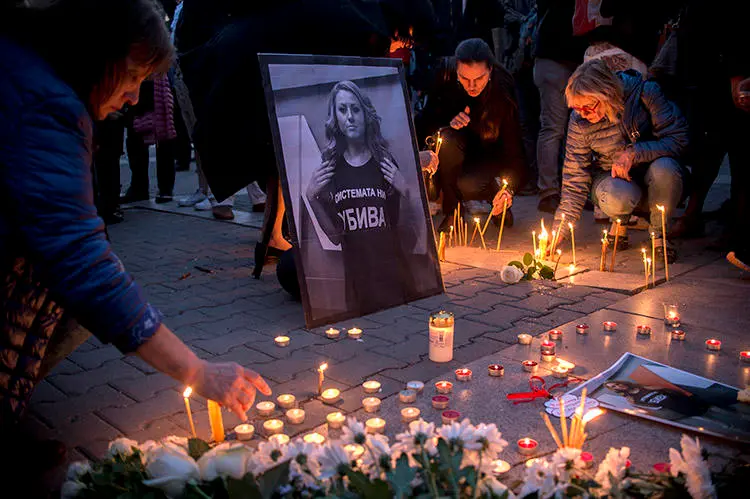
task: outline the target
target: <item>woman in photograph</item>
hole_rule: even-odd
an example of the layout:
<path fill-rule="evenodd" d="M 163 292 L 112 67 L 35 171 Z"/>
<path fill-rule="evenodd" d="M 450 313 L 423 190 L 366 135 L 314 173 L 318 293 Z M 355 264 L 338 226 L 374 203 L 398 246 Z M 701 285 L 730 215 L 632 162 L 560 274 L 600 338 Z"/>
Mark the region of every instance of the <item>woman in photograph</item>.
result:
<path fill-rule="evenodd" d="M 337 82 L 329 94 L 328 113 L 325 129 L 327 143 L 323 148 L 321 165 L 313 173 L 305 194 L 322 229 L 333 244 L 341 244 L 345 270 L 347 309 L 364 314 L 406 301 L 415 295 L 413 281 L 406 260 L 406 254 L 412 250 L 416 239 L 412 227 L 399 223 L 401 206 L 408 207 L 409 189 L 381 132 L 381 120 L 370 100 L 357 85 L 350 81 Z"/>

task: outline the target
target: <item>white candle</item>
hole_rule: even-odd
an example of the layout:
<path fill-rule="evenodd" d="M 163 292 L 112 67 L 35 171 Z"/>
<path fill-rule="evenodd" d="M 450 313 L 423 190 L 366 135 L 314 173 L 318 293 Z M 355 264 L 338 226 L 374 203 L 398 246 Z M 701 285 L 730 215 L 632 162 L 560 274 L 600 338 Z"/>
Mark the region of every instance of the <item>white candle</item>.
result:
<path fill-rule="evenodd" d="M 419 418 L 421 412 L 418 408 L 414 407 L 405 407 L 401 411 L 402 420 L 406 423 L 410 423 L 408 422 L 414 421 Z"/>
<path fill-rule="evenodd" d="M 260 417 L 268 417 L 272 415 L 275 409 L 275 404 L 270 401 L 263 401 L 256 404 L 256 409 Z"/>
<path fill-rule="evenodd" d="M 366 412 L 371 412 L 369 413 L 375 412 L 379 410 L 381 404 L 381 400 L 376 397 L 367 397 L 362 400 L 362 404 Z"/>
<path fill-rule="evenodd" d="M 325 331 L 326 336 L 330 339 L 335 339 L 339 338 L 340 334 L 340 330 L 335 328 L 330 328 Z"/>
<path fill-rule="evenodd" d="M 454 327 L 455 323 L 455 319 L 452 313 L 445 311 L 440 311 L 430 315 L 429 320 L 429 359 L 434 362 L 449 362 L 453 357 Z"/>
<path fill-rule="evenodd" d="M 322 434 L 315 432 L 308 434 L 303 437 L 304 442 L 309 443 L 319 444 L 323 444 L 324 443 L 326 439 Z"/>
<path fill-rule="evenodd" d="M 285 347 L 289 345 L 290 343 L 290 337 L 286 336 L 278 336 L 274 338 L 274 340 L 275 344 L 279 347 Z"/>
<path fill-rule="evenodd" d="M 356 444 L 348 444 L 344 446 L 344 450 L 346 451 L 349 456 L 350 460 L 356 461 L 358 459 L 365 453 L 365 449 L 362 445 Z"/>
<path fill-rule="evenodd" d="M 518 335 L 518 343 L 523 345 L 527 345 L 531 344 L 532 340 L 532 336 L 528 334 L 524 333 L 522 333 Z"/>
<path fill-rule="evenodd" d="M 365 422 L 366 430 L 370 433 L 383 433 L 386 423 L 384 419 L 378 417 L 369 419 Z"/>
<path fill-rule="evenodd" d="M 193 438 L 197 438 L 197 435 L 195 427 L 190 405 L 189 398 L 192 393 L 192 388 L 188 386 L 183 393 L 184 401 L 188 417 L 189 423 Z"/>
<path fill-rule="evenodd" d="M 276 419 L 271 419 L 263 422 L 263 428 L 267 435 L 273 435 L 278 434 L 283 432 L 284 426 L 283 421 Z"/>
<path fill-rule="evenodd" d="M 290 439 L 288 435 L 280 433 L 281 434 L 275 434 L 268 436 L 268 440 L 272 442 L 275 442 L 280 445 L 284 445 L 289 443 Z"/>
<path fill-rule="evenodd" d="M 446 394 L 451 393 L 453 388 L 453 384 L 451 382 L 447 381 L 439 381 L 435 383 L 436 391 L 440 394 Z"/>
<path fill-rule="evenodd" d="M 330 388 L 323 391 L 321 395 L 322 400 L 327 403 L 334 403 L 338 401 L 340 397 L 340 391 L 334 388 Z"/>
<path fill-rule="evenodd" d="M 303 423 L 305 418 L 305 411 L 301 409 L 296 408 L 294 409 L 289 409 L 286 413 L 286 417 L 290 424 L 295 424 L 295 425 Z"/>
<path fill-rule="evenodd" d="M 353 339 L 357 339 L 361 338 L 362 334 L 362 330 L 360 328 L 354 327 L 355 328 L 350 328 L 347 332 L 349 337 Z"/>
<path fill-rule="evenodd" d="M 234 429 L 235 433 L 238 440 L 243 441 L 251 440 L 254 434 L 255 429 L 253 425 L 247 423 L 238 425 Z"/>
<path fill-rule="evenodd" d="M 340 429 L 346 421 L 346 417 L 340 412 L 332 412 L 327 415 L 326 418 L 328 425 L 330 429 Z"/>
<path fill-rule="evenodd" d="M 381 383 L 375 380 L 368 380 L 363 383 L 362 386 L 365 393 L 371 394 L 379 392 L 381 388 Z"/>
<path fill-rule="evenodd" d="M 399 392 L 399 400 L 404 403 L 412 403 L 416 401 L 416 397 L 417 395 L 415 391 L 406 389 L 408 390 L 403 390 Z"/>
<path fill-rule="evenodd" d="M 508 462 L 503 460 L 497 459 L 492 461 L 492 473 L 496 476 L 500 476 L 506 473 L 510 470 L 511 466 Z"/>
<path fill-rule="evenodd" d="M 277 397 L 277 401 L 280 407 L 285 409 L 289 409 L 293 408 L 296 402 L 295 396 L 290 394 L 282 394 Z"/>
<path fill-rule="evenodd" d="M 422 392 L 424 388 L 424 383 L 420 381 L 409 381 L 406 385 L 407 389 L 412 390 L 418 393 Z"/>

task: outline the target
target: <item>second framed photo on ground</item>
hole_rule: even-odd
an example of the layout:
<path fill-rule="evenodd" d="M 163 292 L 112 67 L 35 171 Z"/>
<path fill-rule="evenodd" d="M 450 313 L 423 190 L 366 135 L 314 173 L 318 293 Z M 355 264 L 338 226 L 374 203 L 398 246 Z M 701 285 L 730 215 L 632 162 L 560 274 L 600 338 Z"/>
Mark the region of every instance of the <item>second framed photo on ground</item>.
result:
<path fill-rule="evenodd" d="M 259 54 L 277 159 L 307 326 L 312 327 L 360 316 L 440 293 L 444 290 L 421 173 L 403 69 L 400 60 L 323 56 Z"/>

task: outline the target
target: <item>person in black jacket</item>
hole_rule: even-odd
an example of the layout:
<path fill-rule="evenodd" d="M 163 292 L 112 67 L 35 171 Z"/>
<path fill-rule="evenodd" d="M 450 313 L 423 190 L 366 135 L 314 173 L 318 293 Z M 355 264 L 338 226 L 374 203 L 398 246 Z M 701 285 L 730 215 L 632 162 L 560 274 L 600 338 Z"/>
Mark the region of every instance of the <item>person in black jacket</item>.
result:
<path fill-rule="evenodd" d="M 428 98 L 427 105 L 416 123 L 422 138 L 440 131 L 443 140 L 439 155 L 439 164 L 436 178 L 443 195 L 442 211 L 445 216 L 439 230 L 446 230 L 459 201 L 474 200 L 492 201 L 497 213 L 506 199 L 512 205 L 512 191 L 506 190 L 499 194 L 499 179 L 506 178 L 512 188 L 523 184 L 527 168 L 523 147 L 517 104 L 515 100 L 512 77 L 495 59 L 489 47 L 483 40 L 474 38 L 459 43 L 454 56 L 446 61 Z M 512 225 L 512 214 L 506 220 L 506 224 Z"/>

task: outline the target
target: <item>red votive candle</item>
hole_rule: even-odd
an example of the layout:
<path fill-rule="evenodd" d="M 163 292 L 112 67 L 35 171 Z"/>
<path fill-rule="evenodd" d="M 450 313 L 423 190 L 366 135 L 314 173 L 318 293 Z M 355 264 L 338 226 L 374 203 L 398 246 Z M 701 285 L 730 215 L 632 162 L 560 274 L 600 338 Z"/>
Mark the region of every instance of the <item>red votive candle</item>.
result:
<path fill-rule="evenodd" d="M 491 376 L 495 377 L 499 377 L 504 375 L 504 368 L 502 365 L 498 364 L 490 364 L 488 367 L 488 375 Z"/>
<path fill-rule="evenodd" d="M 672 331 L 671 336 L 673 340 L 682 341 L 686 340 L 685 339 L 686 335 L 685 331 L 681 330 L 676 330 Z"/>
<path fill-rule="evenodd" d="M 563 332 L 560 330 L 551 330 L 548 332 L 548 336 L 549 340 L 558 341 L 556 340 L 561 340 L 563 336 Z"/>
<path fill-rule="evenodd" d="M 458 421 L 462 414 L 458 411 L 452 410 L 443 411 L 441 415 L 443 424 L 451 424 Z"/>
<path fill-rule="evenodd" d="M 576 327 L 576 332 L 583 335 L 588 334 L 589 326 L 586 324 L 578 324 Z"/>
<path fill-rule="evenodd" d="M 719 351 L 721 348 L 721 341 L 713 338 L 711 339 L 706 340 L 705 344 L 707 349 L 713 351 Z"/>
<path fill-rule="evenodd" d="M 535 372 L 537 368 L 538 364 L 536 361 L 531 360 L 527 360 L 522 362 L 522 364 L 524 371 L 529 372 Z"/>
<path fill-rule="evenodd" d="M 448 381 L 439 381 L 435 383 L 436 391 L 440 394 L 447 394 L 452 392 L 453 387 L 453 383 L 452 383 Z"/>
<path fill-rule="evenodd" d="M 646 325 L 637 325 L 636 331 L 638 335 L 642 335 L 647 336 L 652 334 L 652 329 L 650 326 Z"/>
<path fill-rule="evenodd" d="M 604 331 L 608 332 L 612 332 L 616 331 L 617 327 L 617 323 L 616 322 L 608 321 L 604 321 L 602 325 Z"/>
<path fill-rule="evenodd" d="M 446 409 L 449 404 L 450 398 L 444 395 L 438 395 L 432 397 L 432 404 L 433 408 L 438 409 Z"/>
<path fill-rule="evenodd" d="M 459 381 L 463 381 L 463 382 L 471 380 L 472 376 L 472 372 L 470 369 L 466 368 L 460 368 L 455 370 L 455 375 L 457 380 Z"/>
<path fill-rule="evenodd" d="M 523 455 L 530 455 L 534 453 L 538 446 L 538 442 L 530 438 L 526 437 L 517 441 L 518 452 Z"/>
<path fill-rule="evenodd" d="M 593 464 L 593 456 L 591 453 L 587 452 L 583 452 L 580 454 L 580 458 L 582 462 L 585 469 L 591 468 Z"/>
<path fill-rule="evenodd" d="M 750 363 L 750 351 L 741 351 L 739 355 L 740 360 L 745 363 Z"/>
<path fill-rule="evenodd" d="M 653 465 L 653 468 L 656 473 L 663 474 L 669 474 L 671 469 L 671 465 L 668 463 L 657 463 Z"/>
<path fill-rule="evenodd" d="M 540 346 L 541 354 L 544 355 L 555 355 L 555 344 L 553 341 L 547 340 L 543 340 L 545 341 L 542 341 Z"/>

